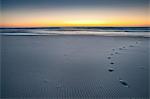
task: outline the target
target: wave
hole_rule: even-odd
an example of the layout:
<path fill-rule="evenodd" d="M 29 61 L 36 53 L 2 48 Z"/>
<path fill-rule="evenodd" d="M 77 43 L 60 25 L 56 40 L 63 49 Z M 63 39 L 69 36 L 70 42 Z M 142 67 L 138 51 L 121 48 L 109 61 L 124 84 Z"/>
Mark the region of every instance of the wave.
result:
<path fill-rule="evenodd" d="M 95 35 L 112 36 L 135 36 L 146 37 L 150 37 L 150 31 L 149 27 L 133 27 L 135 28 L 127 27 L 129 28 L 125 27 L 119 27 L 115 28 L 109 27 L 110 28 L 102 27 L 68 27 L 70 28 L 66 27 L 60 28 L 62 27 L 58 28 L 2 28 L 0 29 L 1 35 L 29 35 L 27 36 L 34 35 Z"/>

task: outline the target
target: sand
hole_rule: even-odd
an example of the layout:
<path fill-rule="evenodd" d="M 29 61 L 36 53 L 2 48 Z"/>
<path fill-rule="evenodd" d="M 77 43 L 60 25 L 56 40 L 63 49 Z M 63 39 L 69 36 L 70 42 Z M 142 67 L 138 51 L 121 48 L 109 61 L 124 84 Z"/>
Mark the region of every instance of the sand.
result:
<path fill-rule="evenodd" d="M 82 98 L 87 99 L 100 99 L 105 97 L 109 99 L 114 98 L 130 98 L 132 97 L 140 99 L 143 98 L 148 98 L 148 94 L 149 84 L 148 86 L 149 78 L 149 38 L 137 37 L 119 37 L 115 36 L 111 37 L 99 36 L 64 36 L 66 35 L 59 36 L 56 35 L 52 36 L 2 36 L 1 47 L 1 54 L 2 58 L 1 63 L 1 98 L 22 98 L 20 97 L 28 98 L 53 98 L 62 99 L 60 98 L 69 99 L 73 98 L 80 99 Z"/>

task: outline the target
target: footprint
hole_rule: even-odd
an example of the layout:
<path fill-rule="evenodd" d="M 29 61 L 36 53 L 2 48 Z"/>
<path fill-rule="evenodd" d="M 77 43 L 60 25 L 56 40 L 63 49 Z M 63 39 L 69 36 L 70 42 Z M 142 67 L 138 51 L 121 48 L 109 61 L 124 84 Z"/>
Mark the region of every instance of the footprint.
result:
<path fill-rule="evenodd" d="M 115 51 L 115 49 L 111 49 L 114 51 Z"/>
<path fill-rule="evenodd" d="M 115 70 L 113 68 L 109 68 L 108 70 L 109 72 L 113 72 Z"/>
<path fill-rule="evenodd" d="M 129 47 L 135 47 L 133 45 L 129 45 Z"/>
<path fill-rule="evenodd" d="M 119 48 L 119 50 L 122 50 L 122 48 Z"/>
<path fill-rule="evenodd" d="M 115 54 L 120 54 L 117 52 L 115 52 Z"/>
<path fill-rule="evenodd" d="M 124 45 L 123 48 L 126 48 Z"/>
<path fill-rule="evenodd" d="M 121 79 L 118 81 L 125 87 L 129 87 L 128 83 L 125 81 Z"/>
<path fill-rule="evenodd" d="M 114 62 L 109 63 L 112 64 L 114 64 Z"/>
<path fill-rule="evenodd" d="M 106 57 L 109 59 L 111 59 L 111 57 Z"/>
<path fill-rule="evenodd" d="M 111 53 L 110 56 L 111 54 L 111 56 L 115 54 Z"/>

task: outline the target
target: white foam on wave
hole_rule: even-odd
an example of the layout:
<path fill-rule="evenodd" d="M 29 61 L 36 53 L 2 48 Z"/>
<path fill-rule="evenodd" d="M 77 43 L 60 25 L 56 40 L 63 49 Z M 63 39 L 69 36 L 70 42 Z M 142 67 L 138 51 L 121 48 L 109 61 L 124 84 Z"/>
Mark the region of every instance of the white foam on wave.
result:
<path fill-rule="evenodd" d="M 29 35 L 27 36 L 32 35 L 94 35 L 109 36 L 132 36 L 137 37 L 135 36 L 146 37 L 150 37 L 150 35 L 149 31 L 143 30 L 145 31 L 141 30 L 110 30 L 94 29 L 79 29 L 81 30 L 77 29 L 51 29 L 53 30 L 49 29 L 27 29 L 25 30 L 9 30 L 5 31 L 5 30 L 0 33 L 3 35 Z"/>

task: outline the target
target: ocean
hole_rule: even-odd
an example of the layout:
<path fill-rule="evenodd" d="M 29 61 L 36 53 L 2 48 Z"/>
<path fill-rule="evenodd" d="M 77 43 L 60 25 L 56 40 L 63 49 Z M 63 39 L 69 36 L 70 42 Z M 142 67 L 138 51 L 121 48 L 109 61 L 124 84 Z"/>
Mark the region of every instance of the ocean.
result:
<path fill-rule="evenodd" d="M 137 36 L 150 37 L 150 28 L 148 27 L 43 27 L 39 28 L 41 27 L 36 28 L 32 27 L 33 28 L 0 28 L 2 30 L 0 30 L 2 35 L 93 35 L 114 36 Z"/>

